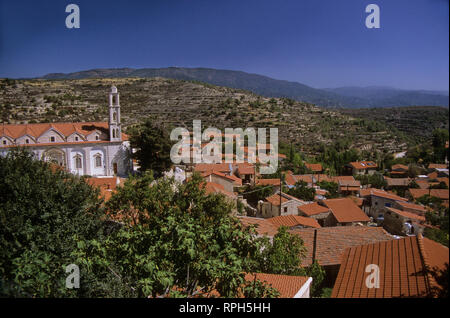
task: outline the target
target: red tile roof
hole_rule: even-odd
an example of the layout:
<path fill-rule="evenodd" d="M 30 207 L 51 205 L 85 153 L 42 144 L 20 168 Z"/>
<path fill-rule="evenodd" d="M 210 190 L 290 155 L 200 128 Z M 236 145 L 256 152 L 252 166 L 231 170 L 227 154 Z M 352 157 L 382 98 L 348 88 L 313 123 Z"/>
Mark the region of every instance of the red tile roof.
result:
<path fill-rule="evenodd" d="M 348 198 L 340 198 L 334 199 L 323 200 L 323 202 L 331 211 L 333 215 L 339 223 L 362 222 L 366 222 L 370 221 L 369 217 L 355 204 L 355 202 Z"/>
<path fill-rule="evenodd" d="M 341 257 L 345 249 L 349 247 L 395 239 L 390 235 L 381 227 L 355 226 L 338 226 L 336 227 L 324 227 L 317 229 L 308 228 L 300 229 L 293 229 L 288 232 L 298 235 L 303 239 L 307 252 L 306 257 L 302 262 L 302 266 L 308 266 L 312 264 L 312 260 L 314 245 L 314 232 L 317 231 L 316 244 L 316 259 L 321 266 L 336 265 L 341 264 Z"/>
<path fill-rule="evenodd" d="M 319 163 L 305 163 L 306 168 L 315 172 L 321 172 L 323 169 L 321 164 Z"/>
<path fill-rule="evenodd" d="M 204 186 L 206 193 L 206 194 L 219 193 L 231 198 L 235 198 L 235 194 L 228 191 L 225 190 L 223 185 L 217 183 L 211 182 L 207 182 L 202 186 Z"/>
<path fill-rule="evenodd" d="M 278 227 L 283 226 L 289 227 L 302 226 L 316 228 L 320 228 L 321 226 L 320 225 L 315 219 L 311 218 L 294 215 L 287 215 L 283 216 L 279 216 L 267 219 L 267 220 L 273 224 Z"/>
<path fill-rule="evenodd" d="M 194 169 L 194 170 L 201 173 L 205 172 L 214 171 L 230 173 L 230 164 L 226 163 L 214 164 L 205 164 L 201 163 L 196 165 Z"/>
<path fill-rule="evenodd" d="M 270 196 L 264 199 L 268 202 L 275 206 L 279 206 L 280 204 L 280 196 L 279 194 L 275 194 L 271 196 Z M 284 203 L 289 201 L 289 199 L 288 199 L 283 196 L 281 198 L 281 203 Z"/>
<path fill-rule="evenodd" d="M 240 175 L 254 175 L 255 173 L 255 169 L 253 165 L 250 166 L 246 165 L 239 165 L 237 169 L 237 173 Z"/>
<path fill-rule="evenodd" d="M 311 204 L 307 204 L 299 206 L 298 205 L 298 210 L 304 213 L 305 215 L 310 216 L 316 215 L 318 214 L 330 212 L 330 209 L 317 203 L 309 203 Z"/>
<path fill-rule="evenodd" d="M 372 161 L 361 161 L 357 162 L 351 162 L 350 164 L 354 169 L 358 169 L 359 170 L 364 169 L 377 168 L 377 164 Z"/>
<path fill-rule="evenodd" d="M 118 177 L 96 178 L 92 177 L 90 178 L 86 178 L 85 181 L 92 186 L 100 189 L 100 196 L 104 198 L 105 201 L 108 201 L 111 197 L 117 186 L 123 184 L 124 180 L 124 179 Z"/>
<path fill-rule="evenodd" d="M 393 171 L 397 170 L 401 170 L 405 171 L 405 172 L 409 170 L 409 167 L 405 165 L 400 164 L 396 164 L 392 166 L 391 169 Z"/>
<path fill-rule="evenodd" d="M 396 195 L 392 193 L 386 192 L 386 191 L 374 188 L 369 188 L 365 189 L 361 189 L 360 191 L 360 195 L 361 197 L 370 196 L 370 195 L 373 196 L 384 197 L 382 198 L 390 199 L 396 201 L 409 201 L 405 198 L 403 198 Z"/>
<path fill-rule="evenodd" d="M 267 185 L 280 186 L 280 179 L 258 179 L 256 183 L 258 185 L 266 186 Z"/>
<path fill-rule="evenodd" d="M 422 206 L 423 205 L 414 204 L 414 203 L 398 201 L 397 204 L 401 206 L 401 209 L 409 209 L 418 211 L 424 213 L 427 211 L 426 207 Z"/>
<path fill-rule="evenodd" d="M 408 178 L 394 178 L 384 177 L 388 186 L 401 186 L 406 187 L 410 184 L 411 180 Z"/>
<path fill-rule="evenodd" d="M 108 122 L 79 122 L 75 123 L 49 123 L 27 124 L 0 124 L 0 136 L 7 136 L 14 139 L 27 135 L 35 138 L 39 138 L 43 134 L 49 130 L 52 129 L 61 134 L 63 138 L 67 138 L 74 133 L 78 133 L 85 138 L 90 134 L 97 130 L 109 134 L 109 126 Z M 103 140 L 98 141 L 83 141 L 73 142 L 77 144 L 89 142 L 89 143 L 96 142 L 106 142 Z M 128 135 L 122 132 L 122 140 L 128 140 Z M 42 142 L 37 144 L 25 144 L 25 146 L 45 145 Z M 58 143 L 49 143 L 50 145 L 63 144 L 62 141 Z"/>
<path fill-rule="evenodd" d="M 292 276 L 275 274 L 256 273 L 252 274 L 246 274 L 245 280 L 251 282 L 255 280 L 255 279 L 266 283 L 279 291 L 280 295 L 279 298 L 293 298 L 308 281 L 310 277 L 300 276 Z"/>
<path fill-rule="evenodd" d="M 235 183 L 237 186 L 242 185 L 242 181 L 241 179 L 236 177 L 233 175 L 227 175 L 218 171 L 211 170 L 204 172 L 202 175 L 202 177 L 207 177 L 211 175 L 214 175 L 230 181 Z"/>
<path fill-rule="evenodd" d="M 244 227 L 248 227 L 250 225 L 254 225 L 256 226 L 256 230 L 259 235 L 273 236 L 277 233 L 278 229 L 278 227 L 274 224 L 266 220 L 268 219 L 252 217 L 241 216 L 237 218 L 240 220 Z"/>
<path fill-rule="evenodd" d="M 424 238 L 412 236 L 400 239 L 353 247 L 346 249 L 343 255 L 340 270 L 332 294 L 333 298 L 366 298 L 417 297 L 425 297 L 430 295 L 432 287 L 436 286 L 434 279 L 427 273 L 426 268 L 438 267 L 442 269 L 442 263 L 448 263 L 448 248 Z M 369 274 L 365 272 L 366 266 L 370 264 L 375 264 L 379 266 L 380 272 L 379 288 L 367 288 L 366 279 Z M 432 257 L 427 255 L 437 255 Z"/>
<path fill-rule="evenodd" d="M 424 216 L 421 216 L 417 214 L 401 210 L 390 207 L 386 207 L 386 209 L 392 212 L 402 216 L 406 218 L 412 219 L 421 222 L 425 222 L 426 220 Z"/>
<path fill-rule="evenodd" d="M 411 195 L 414 199 L 417 199 L 425 195 L 426 195 L 430 194 L 432 197 L 436 197 L 445 200 L 449 200 L 449 190 L 447 189 L 409 189 L 409 191 Z"/>

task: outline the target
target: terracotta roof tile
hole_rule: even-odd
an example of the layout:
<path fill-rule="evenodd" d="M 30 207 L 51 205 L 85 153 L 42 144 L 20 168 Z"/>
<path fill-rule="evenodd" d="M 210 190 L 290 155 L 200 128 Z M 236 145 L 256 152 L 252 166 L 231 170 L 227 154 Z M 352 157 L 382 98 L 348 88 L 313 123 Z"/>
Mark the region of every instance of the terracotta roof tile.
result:
<path fill-rule="evenodd" d="M 355 202 L 348 198 L 340 198 L 334 199 L 323 200 L 323 203 L 329 208 L 336 219 L 339 223 L 358 222 L 366 222 L 370 221 L 369 217 L 355 204 Z"/>
<path fill-rule="evenodd" d="M 320 225 L 315 219 L 311 218 L 294 215 L 287 215 L 283 216 L 279 216 L 267 219 L 267 220 L 273 224 L 278 227 L 282 226 L 291 227 L 302 226 L 316 228 L 320 228 L 321 226 Z"/>
<path fill-rule="evenodd" d="M 280 186 L 280 179 L 258 179 L 256 183 L 258 185 L 266 186 L 267 185 Z"/>
<path fill-rule="evenodd" d="M 362 169 L 377 168 L 377 164 L 372 161 L 360 161 L 358 162 L 351 162 L 350 164 L 353 168 L 361 170 Z"/>
<path fill-rule="evenodd" d="M 339 226 L 335 227 L 324 227 L 316 229 L 311 228 L 297 229 L 290 230 L 289 232 L 300 236 L 304 242 L 307 252 L 305 260 L 301 261 L 303 266 L 308 266 L 312 264 L 312 256 L 314 244 L 314 232 L 317 231 L 316 244 L 316 258 L 320 265 L 324 266 L 341 264 L 341 257 L 345 249 L 349 247 L 378 242 L 392 240 L 393 236 L 389 235 L 383 228 L 379 227 L 357 226 Z"/>
<path fill-rule="evenodd" d="M 247 227 L 250 225 L 254 225 L 256 226 L 256 230 L 259 235 L 273 236 L 277 233 L 278 229 L 278 227 L 274 224 L 270 222 L 266 219 L 253 217 L 248 217 L 240 216 L 238 218 L 245 227 Z"/>
<path fill-rule="evenodd" d="M 449 190 L 447 189 L 430 189 L 432 190 L 426 189 L 409 189 L 409 191 L 411 195 L 414 199 L 417 199 L 425 195 L 429 194 L 434 197 L 440 198 L 444 200 L 449 200 Z"/>
<path fill-rule="evenodd" d="M 320 205 L 317 203 L 309 203 L 311 204 L 307 204 L 299 206 L 298 205 L 298 210 L 304 213 L 305 215 L 310 216 L 316 215 L 318 214 L 330 212 L 330 209 L 327 207 Z"/>
<path fill-rule="evenodd" d="M 424 216 L 421 216 L 417 214 L 401 210 L 390 207 L 386 207 L 386 209 L 393 212 L 406 218 L 412 219 L 421 222 L 425 222 L 426 220 Z"/>
<path fill-rule="evenodd" d="M 323 169 L 321 164 L 319 163 L 305 163 L 306 168 L 315 172 L 321 172 Z"/>
<path fill-rule="evenodd" d="M 426 271 L 426 267 L 435 267 L 443 269 L 444 263 L 448 263 L 448 248 L 427 239 L 413 236 L 400 239 L 347 248 L 343 254 L 342 261 L 332 294 L 333 298 L 365 298 L 382 297 L 386 298 L 397 297 L 424 297 L 430 294 L 434 281 Z M 364 271 L 368 264 L 375 264 L 379 266 L 380 272 L 379 288 L 367 288 L 366 279 L 369 274 Z M 427 255 L 435 255 L 430 257 Z"/>
<path fill-rule="evenodd" d="M 374 188 L 369 188 L 365 189 L 361 189 L 360 191 L 360 195 L 361 197 L 370 196 L 375 196 L 382 197 L 388 199 L 390 199 L 396 201 L 409 201 L 405 198 L 403 198 L 392 193 L 386 192 L 386 191 Z"/>
<path fill-rule="evenodd" d="M 255 273 L 253 274 L 246 274 L 245 280 L 250 281 L 258 280 L 266 283 L 279 291 L 281 298 L 293 298 L 307 282 L 309 279 L 309 277 L 301 276 L 294 276 L 274 274 Z"/>

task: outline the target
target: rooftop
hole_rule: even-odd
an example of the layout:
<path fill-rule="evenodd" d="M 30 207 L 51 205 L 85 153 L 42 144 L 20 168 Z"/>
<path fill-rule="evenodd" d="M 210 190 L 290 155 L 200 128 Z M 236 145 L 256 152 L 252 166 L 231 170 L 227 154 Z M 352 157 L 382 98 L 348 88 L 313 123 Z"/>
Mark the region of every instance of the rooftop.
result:
<path fill-rule="evenodd" d="M 345 249 L 349 247 L 395 239 L 391 235 L 386 232 L 383 228 L 379 227 L 357 226 L 338 226 L 336 227 L 324 227 L 316 229 L 311 228 L 297 229 L 289 230 L 290 233 L 298 235 L 303 239 L 307 252 L 305 260 L 301 261 L 303 266 L 308 266 L 312 264 L 312 260 L 314 244 L 314 232 L 317 231 L 316 244 L 316 259 L 321 266 L 336 265 L 341 264 L 341 257 Z"/>
<path fill-rule="evenodd" d="M 431 275 L 427 273 L 426 268 L 444 269 L 444 262 L 448 264 L 449 254 L 448 248 L 421 236 L 417 237 L 413 236 L 400 239 L 352 247 L 345 250 L 343 254 L 341 267 L 331 297 L 338 298 L 366 298 L 417 297 L 429 296 L 433 287 L 438 287 Z M 380 272 L 379 288 L 368 288 L 365 283 L 367 275 L 365 269 L 368 264 L 375 264 L 379 266 Z"/>

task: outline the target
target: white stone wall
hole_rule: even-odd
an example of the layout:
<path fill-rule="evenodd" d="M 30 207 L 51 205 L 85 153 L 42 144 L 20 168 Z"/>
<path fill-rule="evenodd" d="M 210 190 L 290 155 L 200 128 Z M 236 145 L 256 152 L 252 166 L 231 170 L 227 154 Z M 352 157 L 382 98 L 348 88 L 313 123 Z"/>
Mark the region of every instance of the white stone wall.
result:
<path fill-rule="evenodd" d="M 79 145 L 75 144 L 48 146 L 39 146 L 37 143 L 36 146 L 31 146 L 27 148 L 33 152 L 38 159 L 42 160 L 44 152 L 49 149 L 54 148 L 61 150 L 65 153 L 65 160 L 67 169 L 73 174 L 99 176 L 114 176 L 114 163 L 117 164 L 117 176 L 125 177 L 132 172 L 132 167 L 129 149 L 129 142 L 119 142 L 117 143 L 93 144 L 80 143 Z M 95 167 L 95 155 L 99 153 L 102 157 L 102 167 Z M 80 156 L 82 160 L 82 168 L 77 169 L 75 163 L 75 159 L 76 154 Z M 11 148 L 0 148 L 0 155 L 5 156 Z"/>

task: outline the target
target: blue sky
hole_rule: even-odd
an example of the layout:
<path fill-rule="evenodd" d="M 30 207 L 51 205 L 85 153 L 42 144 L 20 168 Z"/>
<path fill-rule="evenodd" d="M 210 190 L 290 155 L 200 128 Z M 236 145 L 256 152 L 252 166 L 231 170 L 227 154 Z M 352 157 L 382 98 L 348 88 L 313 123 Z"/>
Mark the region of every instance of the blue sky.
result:
<path fill-rule="evenodd" d="M 84 0 L 65 1 L 61 0 L 0 0 L 0 77 L 32 77 L 54 72 L 71 72 L 94 68 L 145 67 L 204 67 L 239 70 L 302 83 L 319 88 L 327 87 L 379 85 L 410 89 L 449 90 L 449 0 L 282 0 L 150 0 L 146 1 Z M 365 6 L 371 3 L 378 4 L 381 10 L 381 29 L 367 29 L 365 25 Z M 79 5 L 81 13 L 81 29 L 67 29 L 65 25 L 66 13 L 65 8 L 70 2 Z"/>

